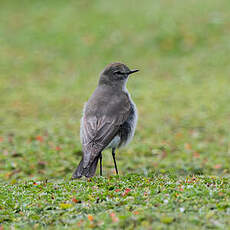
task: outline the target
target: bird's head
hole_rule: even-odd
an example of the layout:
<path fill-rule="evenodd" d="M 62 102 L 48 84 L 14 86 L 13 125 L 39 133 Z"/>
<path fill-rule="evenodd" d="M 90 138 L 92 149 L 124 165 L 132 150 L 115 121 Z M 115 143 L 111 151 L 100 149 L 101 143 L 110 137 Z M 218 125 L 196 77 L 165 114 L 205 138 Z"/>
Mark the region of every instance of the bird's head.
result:
<path fill-rule="evenodd" d="M 126 82 L 128 78 L 131 74 L 136 72 L 140 70 L 130 70 L 125 64 L 119 63 L 113 63 L 108 65 L 107 65 L 100 75 L 99 85 L 104 84 L 118 86 L 123 86 Z"/>

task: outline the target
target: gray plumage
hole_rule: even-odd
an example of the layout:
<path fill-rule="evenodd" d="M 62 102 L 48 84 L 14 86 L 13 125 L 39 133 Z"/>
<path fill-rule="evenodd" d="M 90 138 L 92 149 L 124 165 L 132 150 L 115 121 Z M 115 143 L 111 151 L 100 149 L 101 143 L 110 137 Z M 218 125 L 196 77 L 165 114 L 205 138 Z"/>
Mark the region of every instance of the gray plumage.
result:
<path fill-rule="evenodd" d="M 115 149 L 125 145 L 130 142 L 134 134 L 137 120 L 137 114 L 136 107 L 131 98 L 126 88 L 126 83 L 129 75 L 139 70 L 131 71 L 127 66 L 121 63 L 112 63 L 105 68 L 101 74 L 98 85 L 96 89 L 86 104 L 83 111 L 83 116 L 81 120 L 81 129 L 80 133 L 83 153 L 82 159 L 72 177 L 73 178 L 79 178 L 83 176 L 90 177 L 94 176 L 97 166 L 100 157 L 100 165 L 102 161 L 102 151 L 106 148 L 112 148 L 112 153 L 117 174 L 118 172 L 115 157 Z M 101 166 L 101 176 L 102 174 L 102 164 Z"/>

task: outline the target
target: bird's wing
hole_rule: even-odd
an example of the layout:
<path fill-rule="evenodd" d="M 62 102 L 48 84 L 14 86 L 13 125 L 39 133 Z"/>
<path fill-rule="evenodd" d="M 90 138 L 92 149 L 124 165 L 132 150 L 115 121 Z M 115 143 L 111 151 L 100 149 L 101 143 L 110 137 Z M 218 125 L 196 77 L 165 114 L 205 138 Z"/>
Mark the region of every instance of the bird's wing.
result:
<path fill-rule="evenodd" d="M 127 97 L 124 99 L 127 101 L 119 101 L 113 102 L 102 112 L 99 117 L 97 112 L 93 113 L 87 114 L 83 117 L 81 127 L 82 125 L 82 133 L 81 133 L 83 152 L 83 167 L 86 168 L 91 165 L 94 160 L 100 153 L 112 140 L 117 133 L 119 129 L 121 124 L 122 124 L 126 121 L 131 110 L 131 107 Z"/>

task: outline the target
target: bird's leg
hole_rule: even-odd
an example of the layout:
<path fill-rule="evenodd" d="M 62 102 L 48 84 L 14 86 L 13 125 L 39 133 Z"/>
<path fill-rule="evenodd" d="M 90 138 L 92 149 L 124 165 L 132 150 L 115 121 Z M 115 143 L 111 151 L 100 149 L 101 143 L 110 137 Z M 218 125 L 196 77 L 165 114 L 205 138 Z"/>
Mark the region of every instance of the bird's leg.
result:
<path fill-rule="evenodd" d="M 102 154 L 100 154 L 100 176 L 102 176 Z"/>
<path fill-rule="evenodd" d="M 112 148 L 112 154 L 114 162 L 115 169 L 116 171 L 117 176 L 118 175 L 118 171 L 115 157 L 115 148 Z"/>

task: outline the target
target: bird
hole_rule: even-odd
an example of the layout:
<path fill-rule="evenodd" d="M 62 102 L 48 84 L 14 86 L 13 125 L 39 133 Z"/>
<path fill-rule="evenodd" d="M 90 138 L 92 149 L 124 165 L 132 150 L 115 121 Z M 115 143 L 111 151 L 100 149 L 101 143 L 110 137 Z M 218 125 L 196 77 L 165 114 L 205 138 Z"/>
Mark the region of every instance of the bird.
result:
<path fill-rule="evenodd" d="M 72 179 L 76 179 L 84 176 L 87 178 L 94 177 L 98 163 L 100 159 L 100 176 L 102 176 L 102 151 L 105 149 L 112 149 L 112 155 L 117 176 L 118 175 L 118 171 L 115 154 L 116 149 L 126 145 L 131 141 L 134 135 L 138 116 L 136 106 L 131 97 L 126 87 L 127 80 L 131 74 L 140 71 L 137 69 L 131 70 L 124 64 L 116 62 L 106 66 L 100 75 L 98 85 L 90 98 L 85 104 L 83 111 L 83 115 L 81 119 L 80 136 L 82 147 L 82 158 L 78 166 L 72 175 Z"/>

